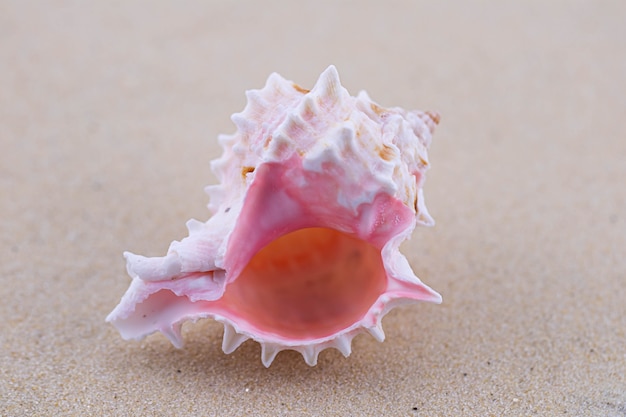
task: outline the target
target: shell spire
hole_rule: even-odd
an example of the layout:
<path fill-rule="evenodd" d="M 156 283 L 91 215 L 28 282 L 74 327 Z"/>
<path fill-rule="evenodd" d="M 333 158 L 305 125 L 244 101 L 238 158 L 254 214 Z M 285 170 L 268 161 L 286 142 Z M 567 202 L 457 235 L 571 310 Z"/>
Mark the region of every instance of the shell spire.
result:
<path fill-rule="evenodd" d="M 365 331 L 381 342 L 385 339 L 381 321 L 385 314 L 398 305 L 420 301 L 441 303 L 441 296 L 418 279 L 399 247 L 412 233 L 417 224 L 434 225 L 425 205 L 422 187 L 429 164 L 427 152 L 439 114 L 383 107 L 373 102 L 364 91 L 352 97 L 342 85 L 334 65 L 323 72 L 310 91 L 276 74 L 270 75 L 264 88 L 246 92 L 247 103 L 243 111 L 231 116 L 237 132 L 218 137 L 224 153 L 210 164 L 220 183 L 207 187 L 212 215 L 206 222 L 191 220 L 186 224 L 190 234 L 180 241 L 173 241 L 163 257 L 146 257 L 126 252 L 127 270 L 133 282 L 118 305 L 107 317 L 125 339 L 140 339 L 156 331 L 165 334 L 177 348 L 182 346 L 181 325 L 186 321 L 210 317 L 224 324 L 223 351 L 230 354 L 249 338 L 262 344 L 261 362 L 268 367 L 280 351 L 288 349 L 300 352 L 307 364 L 314 366 L 322 350 L 333 347 L 347 357 L 351 354 L 353 337 Z"/>
<path fill-rule="evenodd" d="M 345 88 L 341 85 L 338 72 L 332 64 L 321 74 L 311 92 L 311 95 L 316 96 L 320 102 L 322 108 L 329 109 L 336 107 L 340 107 L 344 100 L 344 98 L 348 98 L 349 94 Z"/>

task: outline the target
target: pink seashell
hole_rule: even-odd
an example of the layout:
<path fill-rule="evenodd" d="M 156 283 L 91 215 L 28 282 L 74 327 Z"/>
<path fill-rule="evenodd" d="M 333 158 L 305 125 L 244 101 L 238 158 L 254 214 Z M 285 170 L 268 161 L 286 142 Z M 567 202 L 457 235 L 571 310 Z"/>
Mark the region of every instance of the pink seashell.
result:
<path fill-rule="evenodd" d="M 332 346 L 348 357 L 353 337 L 366 329 L 379 341 L 385 339 L 380 320 L 388 311 L 401 304 L 418 301 L 441 302 L 441 296 L 418 280 L 398 246 L 409 237 L 417 224 L 430 225 L 434 223 L 425 206 L 422 190 L 432 132 L 439 119 L 438 114 L 379 107 L 363 91 L 354 98 L 341 86 L 336 69 L 332 66 L 325 70 L 310 92 L 272 73 L 263 89 L 247 91 L 248 104 L 243 112 L 231 116 L 238 132 L 218 137 L 225 153 L 211 164 L 221 184 L 207 187 L 213 216 L 205 223 L 194 220 L 188 221 L 189 236 L 171 244 L 166 256 L 149 258 L 126 252 L 127 270 L 133 281 L 117 307 L 107 317 L 125 339 L 140 339 L 156 331 L 164 333 L 177 348 L 182 346 L 180 330 L 183 321 L 211 317 L 224 324 L 223 351 L 229 354 L 248 338 L 261 343 L 263 364 L 269 367 L 278 352 L 285 349 L 299 350 L 308 365 L 315 365 L 319 352 Z"/>

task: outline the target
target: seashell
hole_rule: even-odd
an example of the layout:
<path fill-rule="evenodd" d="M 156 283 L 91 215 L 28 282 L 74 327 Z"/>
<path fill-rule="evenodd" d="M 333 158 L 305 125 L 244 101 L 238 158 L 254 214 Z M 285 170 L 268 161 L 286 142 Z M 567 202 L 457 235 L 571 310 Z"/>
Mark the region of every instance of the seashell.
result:
<path fill-rule="evenodd" d="M 129 289 L 106 320 L 116 327 L 124 339 L 140 339 L 156 331 L 164 333 L 176 347 L 182 347 L 181 326 L 184 321 L 210 317 L 224 324 L 223 351 L 229 354 L 249 338 L 261 343 L 263 364 L 268 367 L 280 350 L 291 349 L 300 352 L 308 365 L 316 365 L 319 352 L 332 346 L 347 357 L 351 352 L 352 338 L 366 330 L 379 341 L 385 340 L 380 320 L 395 306 L 418 301 L 441 302 L 441 296 L 418 280 L 398 246 L 411 235 L 416 225 L 434 225 L 425 205 L 422 187 L 429 164 L 427 152 L 439 116 L 435 113 L 381 107 L 373 102 L 364 91 L 353 97 L 341 86 L 336 69 L 330 65 L 310 91 L 272 73 L 263 89 L 248 91 L 245 111 L 231 116 L 237 133 L 218 137 L 225 152 L 211 164 L 220 184 L 207 187 L 212 215 L 207 222 L 187 221 L 188 237 L 172 243 L 164 257 L 144 257 L 126 251 L 127 270 L 132 279 Z"/>

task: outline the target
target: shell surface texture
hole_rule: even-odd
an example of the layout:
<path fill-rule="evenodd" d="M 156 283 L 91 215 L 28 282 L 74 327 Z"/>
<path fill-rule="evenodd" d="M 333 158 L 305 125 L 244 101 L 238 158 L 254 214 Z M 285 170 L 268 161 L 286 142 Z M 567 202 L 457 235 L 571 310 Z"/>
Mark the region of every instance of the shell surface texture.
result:
<path fill-rule="evenodd" d="M 116 327 L 124 339 L 140 339 L 159 330 L 177 347 L 182 347 L 181 325 L 186 321 L 210 317 L 224 324 L 223 351 L 229 354 L 249 338 L 261 343 L 263 364 L 269 367 L 279 351 L 289 349 L 300 352 L 308 365 L 315 365 L 320 351 L 332 347 L 349 356 L 353 337 L 366 330 L 379 341 L 385 340 L 380 321 L 387 312 L 399 305 L 418 301 L 441 302 L 441 296 L 418 279 L 398 246 L 411 235 L 417 224 L 430 225 L 434 223 L 425 206 L 422 187 L 429 164 L 427 152 L 433 129 L 440 119 L 436 113 L 379 107 L 363 91 L 352 97 L 340 83 L 336 69 L 332 65 L 323 72 L 311 91 L 272 73 L 263 89 L 247 91 L 246 109 L 232 116 L 237 133 L 218 137 L 224 153 L 211 164 L 220 184 L 207 187 L 212 215 L 207 222 L 187 221 L 188 237 L 172 242 L 165 257 L 145 257 L 125 251 L 127 270 L 133 282 L 106 320 Z"/>

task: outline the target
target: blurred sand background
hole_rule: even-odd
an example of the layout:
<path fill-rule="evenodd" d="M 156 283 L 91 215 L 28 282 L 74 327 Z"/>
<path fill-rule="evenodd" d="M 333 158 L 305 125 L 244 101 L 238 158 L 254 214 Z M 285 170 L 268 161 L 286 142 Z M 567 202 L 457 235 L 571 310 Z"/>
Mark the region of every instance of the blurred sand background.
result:
<path fill-rule="evenodd" d="M 626 416 L 626 3 L 618 1 L 281 1 L 89 2 L 0 0 L 0 415 L 275 416 Z M 310 369 L 296 352 L 281 352 L 268 370 L 261 365 L 259 345 L 250 341 L 228 356 L 221 351 L 222 325 L 208 320 L 184 326 L 185 349 L 177 350 L 160 334 L 138 342 L 125 342 L 104 319 L 129 284 L 121 254 L 124 249 L 152 256 L 165 253 L 170 241 L 184 237 L 187 218 L 207 219 L 205 185 L 215 182 L 208 161 L 220 155 L 216 135 L 234 131 L 229 115 L 244 108 L 246 89 L 260 88 L 273 70 L 307 88 L 330 63 L 337 65 L 343 83 L 353 95 L 363 88 L 381 105 L 439 111 L 443 116 L 430 153 L 432 167 L 424 191 L 436 228 L 420 228 L 403 248 L 419 277 L 443 295 L 443 305 L 422 304 L 393 310 L 384 320 L 387 339 L 382 345 L 366 334 L 356 338 L 348 360 L 332 349 L 322 353 L 318 365 Z"/>

